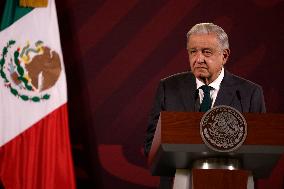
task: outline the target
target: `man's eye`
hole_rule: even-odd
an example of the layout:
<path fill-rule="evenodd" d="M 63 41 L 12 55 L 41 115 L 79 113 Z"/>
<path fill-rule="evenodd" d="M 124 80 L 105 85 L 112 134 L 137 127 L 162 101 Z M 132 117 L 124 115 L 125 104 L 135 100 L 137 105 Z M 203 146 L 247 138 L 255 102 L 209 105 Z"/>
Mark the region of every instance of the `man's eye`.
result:
<path fill-rule="evenodd" d="M 190 50 L 190 54 L 195 54 L 196 52 L 196 50 Z"/>
<path fill-rule="evenodd" d="M 205 56 L 208 56 L 212 55 L 212 51 L 208 50 L 204 50 L 203 53 Z"/>

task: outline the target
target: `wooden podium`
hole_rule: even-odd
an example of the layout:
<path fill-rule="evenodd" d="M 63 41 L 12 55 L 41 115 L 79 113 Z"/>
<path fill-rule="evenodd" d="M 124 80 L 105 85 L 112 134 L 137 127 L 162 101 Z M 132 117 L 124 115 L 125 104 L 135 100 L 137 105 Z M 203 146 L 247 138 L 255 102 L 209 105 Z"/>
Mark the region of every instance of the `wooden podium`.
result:
<path fill-rule="evenodd" d="M 149 155 L 148 162 L 152 175 L 161 176 L 174 176 L 177 169 L 191 169 L 193 163 L 197 160 L 209 158 L 231 158 L 240 160 L 242 167 L 242 171 L 250 171 L 254 178 L 261 178 L 268 177 L 273 168 L 284 152 L 284 114 L 272 114 L 268 113 L 264 114 L 246 113 L 243 114 L 247 122 L 248 130 L 247 137 L 243 145 L 237 151 L 226 153 L 220 152 L 216 152 L 210 149 L 204 144 L 200 135 L 200 121 L 204 113 L 198 112 L 161 112 L 151 149 Z M 199 169 L 193 171 L 193 178 L 195 173 L 196 174 L 198 186 L 194 184 L 194 189 L 206 188 L 206 180 L 201 176 L 204 175 Z M 213 177 L 212 178 L 209 184 L 217 184 Z M 233 182 L 240 182 L 237 177 Z M 242 175 L 240 171 L 237 175 Z M 226 186 L 225 188 L 235 188 Z M 218 176 L 224 175 L 224 172 Z M 212 171 L 219 171 L 217 170 L 209 170 Z M 205 174 L 208 174 L 208 170 Z"/>

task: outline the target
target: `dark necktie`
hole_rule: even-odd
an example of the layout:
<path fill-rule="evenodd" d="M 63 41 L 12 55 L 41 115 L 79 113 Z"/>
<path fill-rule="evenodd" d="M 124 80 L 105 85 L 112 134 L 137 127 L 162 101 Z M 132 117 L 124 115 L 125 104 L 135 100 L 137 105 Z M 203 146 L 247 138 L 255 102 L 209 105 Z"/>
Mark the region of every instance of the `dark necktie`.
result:
<path fill-rule="evenodd" d="M 213 87 L 206 85 L 204 85 L 199 88 L 202 89 L 204 93 L 204 96 L 202 102 L 200 106 L 200 112 L 204 112 L 208 111 L 211 107 L 212 103 L 212 101 L 210 97 L 210 90 L 214 89 Z"/>

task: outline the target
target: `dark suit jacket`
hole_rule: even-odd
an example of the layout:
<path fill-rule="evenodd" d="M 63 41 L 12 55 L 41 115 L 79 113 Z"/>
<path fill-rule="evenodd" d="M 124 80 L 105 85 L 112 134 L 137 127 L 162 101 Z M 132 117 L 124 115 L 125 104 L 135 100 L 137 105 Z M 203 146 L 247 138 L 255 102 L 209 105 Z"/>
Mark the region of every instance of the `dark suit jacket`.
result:
<path fill-rule="evenodd" d="M 190 72 L 186 72 L 182 73 L 179 73 L 161 80 L 157 91 L 153 107 L 151 112 L 145 141 L 144 146 L 144 151 L 146 156 L 149 153 L 156 128 L 156 125 L 161 111 L 186 111 L 188 112 L 199 111 L 199 96 L 196 89 L 196 83 L 195 76 Z M 223 105 L 227 105 L 235 108 L 241 112 L 257 112 L 261 113 L 266 111 L 262 88 L 258 85 L 249 81 L 234 75 L 225 70 L 224 78 L 221 83 L 220 89 L 218 93 L 215 101 L 214 106 Z"/>

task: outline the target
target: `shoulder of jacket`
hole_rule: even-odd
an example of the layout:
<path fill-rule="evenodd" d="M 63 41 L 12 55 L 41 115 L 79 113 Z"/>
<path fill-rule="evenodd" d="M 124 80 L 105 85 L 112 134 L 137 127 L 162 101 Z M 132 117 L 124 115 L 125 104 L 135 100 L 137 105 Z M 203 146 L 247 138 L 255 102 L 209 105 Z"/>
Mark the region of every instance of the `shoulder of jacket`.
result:
<path fill-rule="evenodd" d="M 177 80 L 183 79 L 189 77 L 194 77 L 194 75 L 189 71 L 184 71 L 186 72 L 182 72 L 171 75 L 166 77 L 160 80 L 163 82 Z"/>
<path fill-rule="evenodd" d="M 253 87 L 262 88 L 260 85 L 249 80 L 242 77 L 236 75 L 229 72 L 226 73 L 230 75 L 230 77 L 232 77 L 235 82 L 241 84 L 241 85 L 245 85 Z"/>

